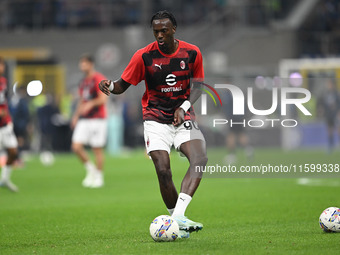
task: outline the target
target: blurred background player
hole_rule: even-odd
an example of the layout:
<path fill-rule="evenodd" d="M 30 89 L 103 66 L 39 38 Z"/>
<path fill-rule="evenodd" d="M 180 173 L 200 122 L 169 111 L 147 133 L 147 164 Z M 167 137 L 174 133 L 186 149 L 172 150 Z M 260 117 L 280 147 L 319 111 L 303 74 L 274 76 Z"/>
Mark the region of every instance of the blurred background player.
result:
<path fill-rule="evenodd" d="M 15 92 L 11 98 L 8 105 L 9 105 L 10 115 L 11 115 L 14 128 L 14 132 L 17 138 L 18 144 L 18 155 L 17 160 L 15 164 L 16 167 L 23 166 L 22 156 L 22 152 L 29 149 L 29 145 L 28 132 L 30 120 L 29 105 L 27 98 L 26 86 L 20 86 L 16 88 Z"/>
<path fill-rule="evenodd" d="M 230 126 L 226 138 L 226 143 L 228 154 L 225 158 L 225 161 L 229 164 L 235 164 L 237 161 L 237 155 L 236 157 L 237 148 L 240 147 L 244 152 L 246 156 L 247 160 L 251 160 L 253 157 L 253 148 L 249 144 L 249 140 L 247 132 L 245 125 L 245 115 L 233 115 L 233 98 L 232 94 L 228 91 L 228 93 L 225 93 L 224 101 L 226 105 L 224 108 L 224 112 L 230 124 Z M 247 109 L 246 107 L 243 109 Z"/>
<path fill-rule="evenodd" d="M 145 145 L 148 154 L 153 161 L 158 178 L 162 198 L 170 213 L 178 223 L 181 231 L 180 237 L 185 238 L 189 237 L 189 232 L 203 229 L 203 224 L 188 219 L 185 215 L 185 211 L 200 183 L 203 174 L 195 171 L 195 166 L 204 167 L 207 161 L 205 140 L 195 121 L 195 114 L 191 106 L 200 96 L 199 89 L 191 89 L 191 83 L 198 87 L 204 78 L 203 62 L 201 52 L 197 46 L 175 39 L 174 36 L 176 31 L 177 23 L 173 15 L 167 11 L 159 11 L 151 18 L 151 24 L 156 41 L 137 51 L 133 56 L 121 77 L 116 81 L 104 80 L 98 85 L 105 94 L 120 94 L 126 91 L 131 84 L 136 85 L 145 79 L 146 90 L 142 99 L 143 111 Z M 172 145 L 189 159 L 190 165 L 181 185 L 181 192 L 178 194 L 172 179 L 169 155 Z"/>
<path fill-rule="evenodd" d="M 5 187 L 12 191 L 17 192 L 18 190 L 17 186 L 12 183 L 11 180 L 12 166 L 17 158 L 17 147 L 18 145 L 16 137 L 13 130 L 13 126 L 11 118 L 8 107 L 7 98 L 7 79 L 3 76 L 5 72 L 5 64 L 4 59 L 0 57 L 0 149 L 7 149 L 7 160 L 6 165 L 2 167 L 0 182 L 0 186 Z"/>
<path fill-rule="evenodd" d="M 335 145 L 335 133 L 340 107 L 340 99 L 339 92 L 338 92 L 333 80 L 332 79 L 328 79 L 325 85 L 325 90 L 321 97 L 319 102 L 321 110 L 321 114 L 324 116 L 327 127 L 328 137 L 328 151 L 330 154 L 333 150 Z"/>
<path fill-rule="evenodd" d="M 72 119 L 71 125 L 74 130 L 72 141 L 72 148 L 73 150 L 84 164 L 86 171 L 86 176 L 82 183 L 83 187 L 99 188 L 104 185 L 103 169 L 104 157 L 103 147 L 105 146 L 107 135 L 107 111 L 106 107 L 107 97 L 98 89 L 98 84 L 101 80 L 106 79 L 104 75 L 96 71 L 94 65 L 94 59 L 90 54 L 85 54 L 80 57 L 79 66 L 80 70 L 84 73 L 85 77 L 80 83 L 79 88 L 79 92 L 80 98 Z M 89 157 L 84 148 L 84 145 L 88 145 L 92 148 L 95 158 L 95 165 L 90 161 Z"/>

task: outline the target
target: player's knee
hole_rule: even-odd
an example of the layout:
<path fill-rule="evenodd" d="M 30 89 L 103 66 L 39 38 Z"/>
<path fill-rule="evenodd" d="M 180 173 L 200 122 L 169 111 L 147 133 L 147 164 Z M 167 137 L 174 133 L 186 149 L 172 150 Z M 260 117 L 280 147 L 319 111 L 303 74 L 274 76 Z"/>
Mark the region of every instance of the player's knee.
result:
<path fill-rule="evenodd" d="M 172 181 L 172 174 L 170 168 L 165 166 L 161 166 L 156 169 L 157 171 L 158 178 L 160 183 L 164 184 L 163 185 L 168 183 Z"/>
<path fill-rule="evenodd" d="M 18 155 L 18 152 L 16 148 L 12 148 L 7 150 L 8 156 L 8 158 L 12 160 L 16 160 Z"/>
<path fill-rule="evenodd" d="M 205 155 L 194 155 L 192 160 L 191 160 L 190 164 L 196 166 L 205 166 L 207 164 L 208 160 L 208 159 L 207 155 L 203 154 Z"/>
<path fill-rule="evenodd" d="M 76 153 L 79 153 L 81 151 L 82 147 L 82 145 L 80 144 L 73 143 L 72 146 L 72 151 Z"/>

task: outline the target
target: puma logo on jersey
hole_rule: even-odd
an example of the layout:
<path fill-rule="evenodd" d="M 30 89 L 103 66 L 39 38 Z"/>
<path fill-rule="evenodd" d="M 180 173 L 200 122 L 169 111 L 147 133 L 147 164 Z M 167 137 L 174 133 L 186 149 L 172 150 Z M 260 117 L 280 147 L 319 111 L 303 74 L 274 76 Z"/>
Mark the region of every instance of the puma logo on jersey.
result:
<path fill-rule="evenodd" d="M 161 70 L 162 68 L 161 64 L 162 66 L 162 62 L 160 65 L 156 64 L 153 65 L 157 67 Z"/>

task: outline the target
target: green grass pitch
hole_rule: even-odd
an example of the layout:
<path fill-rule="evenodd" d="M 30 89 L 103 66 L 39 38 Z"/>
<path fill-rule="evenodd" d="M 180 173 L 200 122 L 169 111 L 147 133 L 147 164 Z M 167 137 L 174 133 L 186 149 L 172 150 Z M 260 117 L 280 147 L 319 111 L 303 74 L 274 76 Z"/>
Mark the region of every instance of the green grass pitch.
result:
<path fill-rule="evenodd" d="M 74 155 L 57 155 L 55 165 L 48 167 L 43 167 L 37 157 L 33 157 L 23 170 L 18 170 L 13 173 L 13 181 L 20 187 L 20 193 L 14 194 L 4 189 L 0 189 L 0 254 L 184 254 L 315 254 L 338 253 L 340 234 L 324 234 L 318 224 L 318 218 L 323 209 L 332 206 L 340 206 L 339 197 L 340 179 L 317 180 L 309 185 L 298 185 L 297 179 L 287 178 L 204 178 L 187 211 L 189 217 L 204 224 L 204 229 L 197 233 L 192 233 L 189 240 L 177 240 L 171 243 L 155 243 L 149 235 L 149 225 L 154 217 L 167 213 L 159 192 L 157 179 L 152 162 L 139 150 L 126 157 L 113 157 L 107 156 L 105 166 L 105 188 L 94 190 L 82 188 L 81 181 L 84 176 L 84 170 Z M 339 151 L 329 155 L 322 151 L 299 151 L 285 152 L 278 150 L 256 150 L 254 163 L 279 161 L 300 163 L 321 162 L 339 162 Z M 171 156 L 174 181 L 178 188 L 188 164 L 174 152 Z"/>

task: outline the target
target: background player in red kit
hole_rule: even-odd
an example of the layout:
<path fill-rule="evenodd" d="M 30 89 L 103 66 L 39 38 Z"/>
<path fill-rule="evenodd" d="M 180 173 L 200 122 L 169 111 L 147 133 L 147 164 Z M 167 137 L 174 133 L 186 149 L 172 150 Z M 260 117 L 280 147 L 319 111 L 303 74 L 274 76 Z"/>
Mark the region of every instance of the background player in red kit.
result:
<path fill-rule="evenodd" d="M 103 170 L 104 156 L 103 147 L 105 146 L 107 135 L 107 111 L 106 107 L 107 97 L 101 93 L 97 85 L 101 80 L 106 79 L 105 76 L 95 70 L 94 65 L 94 59 L 91 55 L 85 54 L 80 58 L 79 65 L 80 70 L 86 75 L 79 85 L 79 92 L 80 98 L 77 107 L 73 116 L 71 125 L 74 130 L 72 141 L 72 148 L 73 150 L 84 164 L 87 173 L 85 178 L 82 183 L 83 187 L 98 188 L 104 186 Z M 84 148 L 84 145 L 90 145 L 95 155 L 96 164 L 94 165 L 90 160 Z"/>
<path fill-rule="evenodd" d="M 7 160 L 6 165 L 2 167 L 0 182 L 0 186 L 8 188 L 12 191 L 17 192 L 18 188 L 11 182 L 11 178 L 12 166 L 17 158 L 17 147 L 18 145 L 16 137 L 13 130 L 13 126 L 11 118 L 8 107 L 6 95 L 7 93 L 7 81 L 5 77 L 3 77 L 5 70 L 5 64 L 4 60 L 0 57 L 0 149 L 6 148 L 7 152 L 7 156 L 8 156 Z"/>
<path fill-rule="evenodd" d="M 190 88 L 192 84 L 197 85 L 203 81 L 204 75 L 201 51 L 196 46 L 174 38 L 177 24 L 173 15 L 167 11 L 161 11 L 152 16 L 151 23 L 156 41 L 139 50 L 135 53 L 120 79 L 116 81 L 104 80 L 98 85 L 106 95 L 123 93 L 131 84 L 136 85 L 141 81 L 145 79 L 146 90 L 142 99 L 145 141 L 147 152 L 152 159 L 157 173 L 162 197 L 170 213 L 179 224 L 181 230 L 180 237 L 189 237 L 189 232 L 202 229 L 203 224 L 189 220 L 184 214 L 201 180 L 202 175 L 198 173 L 193 174 L 196 166 L 205 166 L 207 162 L 205 140 L 194 119 L 194 109 L 188 111 L 200 95 L 199 90 Z M 181 190 L 179 195 L 173 183 L 169 155 L 172 145 L 189 159 L 190 165 L 181 185 Z"/>

